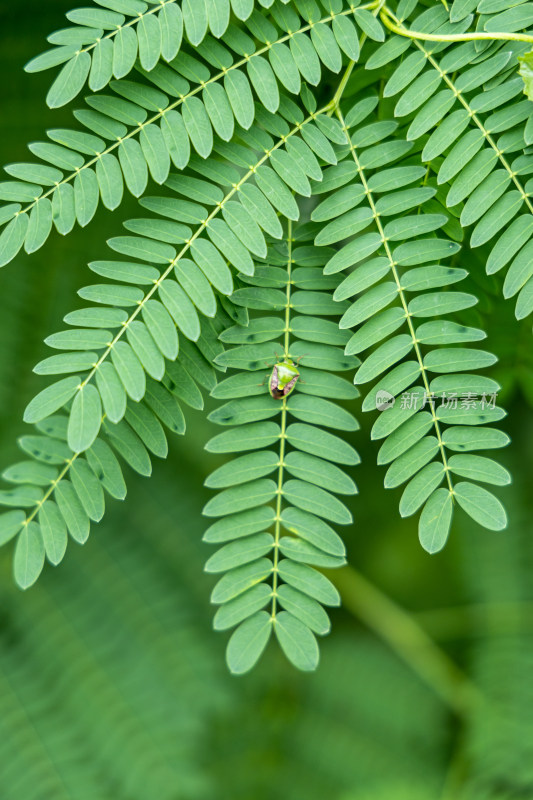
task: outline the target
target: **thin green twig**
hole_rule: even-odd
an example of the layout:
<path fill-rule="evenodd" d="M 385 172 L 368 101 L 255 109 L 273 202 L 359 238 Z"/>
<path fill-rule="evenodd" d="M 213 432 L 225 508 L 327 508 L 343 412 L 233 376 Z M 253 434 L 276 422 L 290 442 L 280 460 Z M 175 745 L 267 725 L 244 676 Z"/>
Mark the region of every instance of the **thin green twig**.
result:
<path fill-rule="evenodd" d="M 508 32 L 472 32 L 460 34 L 434 34 L 415 31 L 406 28 L 396 20 L 394 16 L 386 5 L 380 10 L 380 19 L 387 28 L 394 33 L 414 40 L 418 40 L 440 42 L 463 42 L 481 40 L 486 40 L 491 41 L 495 40 L 518 41 L 533 43 L 533 35 L 519 32 L 514 33 Z"/>
<path fill-rule="evenodd" d="M 279 547 L 281 532 L 281 516 L 283 492 L 284 466 L 286 439 L 287 409 L 287 399 L 285 395 L 282 400 L 279 461 L 274 536 L 274 545 L 272 591 L 272 621 L 275 620 L 277 596 L 278 578 Z M 287 258 L 287 279 L 284 336 L 284 357 L 289 358 L 290 334 L 291 290 L 292 248 L 293 241 L 292 234 L 292 221 L 288 219 L 287 236 L 288 253 Z"/>

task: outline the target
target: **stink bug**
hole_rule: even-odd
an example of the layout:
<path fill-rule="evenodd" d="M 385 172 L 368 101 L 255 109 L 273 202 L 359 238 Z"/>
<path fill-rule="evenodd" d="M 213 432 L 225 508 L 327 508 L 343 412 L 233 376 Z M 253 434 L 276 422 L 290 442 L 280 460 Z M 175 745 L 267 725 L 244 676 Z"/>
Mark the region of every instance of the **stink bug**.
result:
<path fill-rule="evenodd" d="M 269 380 L 269 390 L 272 397 L 276 399 L 282 399 L 290 394 L 293 390 L 298 380 L 300 374 L 298 368 L 299 358 L 295 364 L 290 357 L 286 356 L 283 360 L 274 365 Z"/>

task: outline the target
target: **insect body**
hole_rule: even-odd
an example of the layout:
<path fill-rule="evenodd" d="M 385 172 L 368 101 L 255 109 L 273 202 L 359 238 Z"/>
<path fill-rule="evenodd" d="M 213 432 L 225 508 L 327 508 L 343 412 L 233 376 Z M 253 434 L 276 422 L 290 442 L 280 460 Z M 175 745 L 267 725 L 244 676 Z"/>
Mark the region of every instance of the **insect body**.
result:
<path fill-rule="evenodd" d="M 293 390 L 300 375 L 298 367 L 288 356 L 284 360 L 274 365 L 269 381 L 269 390 L 273 398 L 278 399 L 282 399 L 290 394 Z"/>

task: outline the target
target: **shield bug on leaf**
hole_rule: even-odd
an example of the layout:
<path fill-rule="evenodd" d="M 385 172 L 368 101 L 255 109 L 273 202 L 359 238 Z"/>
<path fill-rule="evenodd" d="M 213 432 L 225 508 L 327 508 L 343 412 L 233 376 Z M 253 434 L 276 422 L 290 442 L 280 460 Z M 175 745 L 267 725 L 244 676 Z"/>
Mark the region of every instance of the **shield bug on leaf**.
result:
<path fill-rule="evenodd" d="M 269 390 L 272 397 L 276 399 L 282 399 L 290 394 L 293 390 L 297 382 L 300 375 L 298 367 L 299 361 L 295 364 L 290 357 L 286 356 L 283 360 L 274 365 L 269 380 Z"/>

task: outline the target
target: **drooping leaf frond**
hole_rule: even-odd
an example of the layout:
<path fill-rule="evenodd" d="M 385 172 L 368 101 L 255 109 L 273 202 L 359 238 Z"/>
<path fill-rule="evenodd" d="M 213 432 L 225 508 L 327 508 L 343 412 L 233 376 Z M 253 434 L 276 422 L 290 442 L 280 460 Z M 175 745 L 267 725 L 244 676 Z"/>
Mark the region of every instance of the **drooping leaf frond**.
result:
<path fill-rule="evenodd" d="M 207 34 L 199 47 L 185 49 L 166 63 L 149 67 L 140 62 L 136 68 L 147 81 L 109 80 L 113 95 L 99 94 L 86 98 L 90 109 L 74 111 L 75 117 L 90 133 L 58 128 L 48 132 L 49 141 L 32 143 L 29 150 L 44 163 L 16 163 L 6 168 L 11 180 L 0 183 L 0 199 L 8 203 L 0 208 L 0 223 L 6 225 L 0 237 L 0 267 L 10 262 L 23 246 L 29 254 L 41 248 L 54 226 L 63 235 L 69 234 L 77 221 L 82 227 L 90 223 L 100 202 L 112 211 L 122 203 L 124 185 L 137 198 L 145 192 L 149 176 L 158 184 L 166 182 L 172 163 L 180 170 L 186 167 L 194 151 L 204 160 L 214 151 L 228 152 L 223 143 L 232 140 L 236 125 L 249 130 L 256 115 L 253 92 L 266 110 L 294 116 L 293 106 L 279 89 L 298 95 L 302 80 L 317 86 L 321 78 L 321 63 L 338 73 L 341 68 L 343 50 L 355 58 L 358 50 L 346 42 L 347 33 L 356 38 L 351 9 L 312 14 L 313 23 L 303 21 L 291 7 L 275 4 L 271 21 L 257 12 L 246 22 L 250 35 L 233 25 L 217 40 Z M 157 21 L 153 7 L 142 19 Z M 159 12 L 178 6 L 171 0 Z"/>
<path fill-rule="evenodd" d="M 505 297 L 517 296 L 516 315 L 519 320 L 533 312 L 533 281 L 530 268 L 533 204 L 529 196 L 528 176 L 532 168 L 531 155 L 523 150 L 533 142 L 533 120 L 531 102 L 523 96 L 523 83 L 517 72 L 517 57 L 529 49 L 527 44 L 519 42 L 468 42 L 452 47 L 446 43 L 432 47 L 423 41 L 413 41 L 410 52 L 392 73 L 384 88 L 384 95 L 395 99 L 394 115 L 410 122 L 406 137 L 413 142 L 425 136 L 421 158 L 436 175 L 438 184 L 447 187 L 446 206 L 457 210 L 462 228 L 474 226 L 470 235 L 470 247 L 478 247 L 492 241 L 486 264 L 487 273 L 492 274 L 509 265 L 502 291 Z M 466 16 L 451 25 L 445 23 L 446 13 L 442 6 L 436 6 L 412 21 L 412 28 L 427 32 L 451 32 L 459 26 L 466 30 L 470 25 L 470 17 Z M 528 26 L 527 15 L 519 12 L 514 25 L 507 29 L 509 10 L 486 18 L 485 29 L 490 32 L 499 24 L 506 30 L 524 29 Z M 436 55 L 446 47 L 445 56 Z"/>
<path fill-rule="evenodd" d="M 50 336 L 47 345 L 66 352 L 46 359 L 35 368 L 40 374 L 77 373 L 75 377 L 64 378 L 43 390 L 26 408 L 25 421 L 37 423 L 73 400 L 69 428 L 69 444 L 75 453 L 87 449 L 97 435 L 103 410 L 111 422 L 119 423 L 126 409 L 126 394 L 138 403 L 145 392 L 144 371 L 157 381 L 165 375 L 164 357 L 174 362 L 180 350 L 175 326 L 188 341 L 197 342 L 210 361 L 217 353 L 208 342 L 209 321 L 200 324 L 200 317 L 215 318 L 217 306 L 214 290 L 222 296 L 231 296 L 235 287 L 228 263 L 242 275 L 254 275 L 253 257 L 266 257 L 267 247 L 262 227 L 276 230 L 279 224 L 270 200 L 296 218 L 299 210 L 288 188 L 310 195 L 310 184 L 302 168 L 291 163 L 287 149 L 296 139 L 305 160 L 321 175 L 318 163 L 304 141 L 312 130 L 321 145 L 331 147 L 313 120 L 320 124 L 320 116 L 311 115 L 289 128 L 288 123 L 278 124 L 277 142 L 262 128 L 254 127 L 242 138 L 266 151 L 261 155 L 247 149 L 253 162 L 248 171 L 239 171 L 216 159 L 205 172 L 211 181 L 191 176 L 171 177 L 166 185 L 174 186 L 181 197 L 147 197 L 144 204 L 161 216 L 157 219 L 132 219 L 124 225 L 133 234 L 109 239 L 110 249 L 134 261 L 98 261 L 89 265 L 96 274 L 120 283 L 99 283 L 81 289 L 79 295 L 96 307 L 77 310 L 65 319 L 73 328 Z M 256 186 L 248 185 L 254 177 Z"/>
<path fill-rule="evenodd" d="M 313 568 L 343 566 L 345 549 L 341 539 L 329 523 L 349 525 L 353 518 L 344 504 L 335 496 L 355 493 L 355 483 L 342 469 L 359 461 L 355 449 L 338 436 L 338 431 L 355 431 L 358 425 L 352 414 L 334 401 L 354 400 L 358 393 L 351 383 L 334 373 L 352 370 L 358 361 L 341 353 L 348 337 L 336 325 L 344 304 L 332 301 L 328 293 L 339 281 L 321 273 L 323 253 L 308 242 L 313 230 L 295 227 L 289 221 L 283 247 L 271 247 L 267 265 L 258 267 L 254 276 L 245 280 L 250 286 L 234 293 L 234 300 L 269 315 L 254 315 L 247 326 L 232 326 L 221 335 L 222 342 L 234 345 L 216 358 L 216 362 L 235 371 L 215 387 L 211 394 L 227 401 L 209 415 L 212 421 L 227 428 L 208 442 L 207 449 L 214 453 L 242 453 L 217 469 L 207 480 L 207 486 L 221 490 L 205 506 L 204 515 L 218 518 L 203 537 L 210 543 L 221 545 L 205 565 L 208 573 L 224 573 L 213 590 L 211 601 L 220 606 L 215 617 L 215 628 L 222 630 L 238 626 L 229 640 L 226 659 L 232 672 L 241 673 L 253 668 L 273 631 L 286 655 L 299 669 L 312 670 L 318 665 L 318 649 L 314 634 L 324 635 L 331 627 L 323 606 L 337 605 L 340 597 L 331 582 Z M 301 372 L 293 389 L 280 399 L 271 395 L 266 384 L 281 373 L 284 358 Z"/>
<path fill-rule="evenodd" d="M 314 244 L 330 244 L 347 239 L 373 223 L 373 230 L 350 240 L 327 261 L 324 274 L 335 274 L 355 266 L 333 293 L 338 301 L 357 296 L 340 320 L 340 329 L 357 328 L 345 351 L 356 355 L 372 349 L 356 372 L 354 382 L 359 385 L 380 379 L 363 401 L 363 410 L 378 409 L 382 412 L 372 428 L 372 439 L 384 439 L 377 462 L 389 465 L 384 484 L 391 489 L 408 482 L 399 507 L 403 517 L 413 514 L 423 505 L 419 530 L 421 544 L 431 553 L 444 547 L 452 519 L 454 500 L 479 523 L 496 530 L 506 526 L 506 515 L 498 499 L 485 489 L 465 480 L 455 485 L 456 476 L 498 484 L 509 482 L 507 472 L 489 459 L 467 453 L 504 446 L 509 438 L 497 429 L 480 427 L 501 420 L 506 413 L 495 405 L 499 385 L 490 378 L 470 374 L 475 370 L 493 365 L 495 356 L 478 348 L 449 346 L 477 342 L 486 337 L 483 331 L 448 319 L 431 319 L 463 311 L 478 302 L 473 294 L 449 289 L 467 276 L 466 270 L 439 263 L 459 253 L 460 245 L 437 234 L 449 222 L 440 205 L 428 206 L 438 189 L 425 175 L 423 187 L 406 189 L 420 176 L 420 167 L 400 164 L 383 170 L 383 164 L 401 158 L 404 142 L 386 142 L 365 149 L 365 143 L 378 140 L 396 128 L 393 121 L 377 121 L 349 130 L 370 112 L 375 99 L 371 97 L 356 103 L 346 121 L 340 110 L 336 111 L 350 145 L 348 155 L 331 171 L 344 177 L 352 171 L 353 181 L 335 190 L 313 211 L 313 219 L 325 221 L 335 212 L 345 211 L 324 226 Z M 441 213 L 422 213 L 425 208 Z"/>
<path fill-rule="evenodd" d="M 113 78 L 120 80 L 130 73 L 138 60 L 141 67 L 148 72 L 154 69 L 160 60 L 172 62 L 178 54 L 184 35 L 192 46 L 198 47 L 206 37 L 208 29 L 217 39 L 227 31 L 232 10 L 237 19 L 246 20 L 253 11 L 253 0 L 227 0 L 211 0 L 207 3 L 195 3 L 190 0 L 95 0 L 99 6 L 76 9 L 67 13 L 67 18 L 74 26 L 56 31 L 47 38 L 54 47 L 31 60 L 26 67 L 27 72 L 37 72 L 64 64 L 48 92 L 47 103 L 52 108 L 62 106 L 77 96 L 87 81 L 91 91 L 96 92 L 106 87 Z"/>

